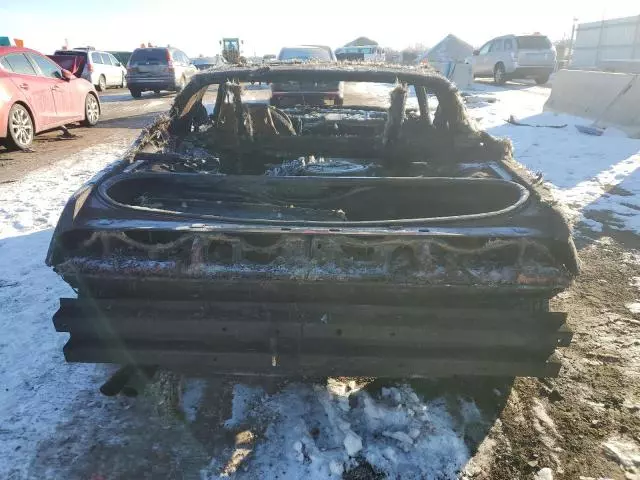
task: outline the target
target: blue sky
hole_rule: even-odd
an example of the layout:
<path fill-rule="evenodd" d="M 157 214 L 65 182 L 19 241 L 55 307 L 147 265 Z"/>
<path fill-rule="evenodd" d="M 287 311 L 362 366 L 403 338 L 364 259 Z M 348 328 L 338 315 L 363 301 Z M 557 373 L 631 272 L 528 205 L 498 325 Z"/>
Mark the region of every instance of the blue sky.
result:
<path fill-rule="evenodd" d="M 275 53 L 285 44 L 320 43 L 336 47 L 362 35 L 375 39 L 383 45 L 400 49 L 418 43 L 432 46 L 450 32 L 476 46 L 495 36 L 508 33 L 527 33 L 538 31 L 547 34 L 554 40 L 569 36 L 573 17 L 583 21 L 595 21 L 607 18 L 640 14 L 640 2 L 615 0 L 590 3 L 586 0 L 531 0 L 527 1 L 465 0 L 435 4 L 426 0 L 397 2 L 326 0 L 307 2 L 288 0 L 242 0 L 222 6 L 223 2 L 191 0 L 109 0 L 100 2 L 71 0 L 0 0 L 0 34 L 24 39 L 26 45 L 48 54 L 61 46 L 67 38 L 71 46 L 89 45 L 108 50 L 132 50 L 143 42 L 180 47 L 192 56 L 219 53 L 218 41 L 225 35 L 245 39 L 244 50 L 245 55 Z"/>

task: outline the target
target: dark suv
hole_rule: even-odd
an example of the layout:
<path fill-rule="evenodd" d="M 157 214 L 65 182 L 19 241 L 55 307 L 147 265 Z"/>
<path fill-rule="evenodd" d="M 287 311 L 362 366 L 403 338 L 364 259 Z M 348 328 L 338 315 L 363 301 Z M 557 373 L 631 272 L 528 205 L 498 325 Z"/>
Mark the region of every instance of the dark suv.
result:
<path fill-rule="evenodd" d="M 302 104 L 307 105 L 329 105 L 342 106 L 344 98 L 344 83 L 336 81 L 310 82 L 291 81 L 272 84 L 271 89 L 272 93 L 270 103 L 274 106 L 290 106 Z M 336 61 L 335 55 L 330 47 L 317 45 L 302 45 L 290 47 L 283 47 L 278 56 L 278 62 L 305 63 L 327 63 Z"/>
<path fill-rule="evenodd" d="M 197 71 L 197 69 L 186 54 L 180 50 L 169 47 L 165 48 L 151 47 L 149 48 L 138 48 L 132 54 L 128 62 L 126 79 L 130 92 L 134 98 L 139 98 L 143 91 L 153 91 L 158 94 L 161 90 L 180 91 Z"/>

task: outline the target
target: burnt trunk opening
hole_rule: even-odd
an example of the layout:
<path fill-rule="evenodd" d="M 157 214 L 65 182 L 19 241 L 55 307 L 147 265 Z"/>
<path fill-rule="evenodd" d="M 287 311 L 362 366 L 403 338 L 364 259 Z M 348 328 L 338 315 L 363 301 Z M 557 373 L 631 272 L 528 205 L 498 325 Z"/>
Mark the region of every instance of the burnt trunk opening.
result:
<path fill-rule="evenodd" d="M 170 213 L 198 217 L 213 217 L 256 222 L 264 221 L 290 223 L 310 221 L 331 222 L 370 222 L 409 221 L 495 215 L 513 210 L 524 203 L 528 196 L 528 191 L 516 183 L 495 179 L 435 178 L 295 177 L 241 176 L 221 176 L 205 178 L 193 175 L 171 176 L 160 174 L 144 174 L 113 179 L 105 184 L 103 191 L 107 198 L 121 206 L 159 210 Z"/>

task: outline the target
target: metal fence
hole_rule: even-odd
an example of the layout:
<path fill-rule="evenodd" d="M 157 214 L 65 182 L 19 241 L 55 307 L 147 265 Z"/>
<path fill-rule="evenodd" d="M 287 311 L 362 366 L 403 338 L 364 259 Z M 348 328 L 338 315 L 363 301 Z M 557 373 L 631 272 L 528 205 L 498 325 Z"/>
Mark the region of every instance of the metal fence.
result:
<path fill-rule="evenodd" d="M 571 68 L 600 68 L 602 64 L 611 61 L 640 61 L 640 15 L 636 16 L 606 20 L 578 25 L 570 64 Z"/>

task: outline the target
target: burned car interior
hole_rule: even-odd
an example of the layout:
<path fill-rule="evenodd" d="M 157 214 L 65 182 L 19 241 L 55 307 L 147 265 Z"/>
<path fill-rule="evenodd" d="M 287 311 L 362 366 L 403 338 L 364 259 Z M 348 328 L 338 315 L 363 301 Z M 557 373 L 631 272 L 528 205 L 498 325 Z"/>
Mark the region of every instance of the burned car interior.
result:
<path fill-rule="evenodd" d="M 320 374 L 429 377 L 452 375 L 556 375 L 560 368 L 552 353 L 572 339 L 562 312 L 549 312 L 548 299 L 569 286 L 579 267 L 569 227 L 540 181 L 513 160 L 511 143 L 475 128 L 454 85 L 429 68 L 302 64 L 249 68 L 225 66 L 198 73 L 177 97 L 170 112 L 148 127 L 123 157 L 77 191 L 64 210 L 46 260 L 78 293 L 78 299 L 63 299 L 53 322 L 58 330 L 72 335 L 64 350 L 68 361 L 150 365 L 193 371 L 269 375 Z M 247 99 L 244 84 L 282 82 L 359 82 L 389 85 L 389 105 L 326 105 L 317 101 L 277 107 Z M 207 92 L 217 92 L 213 106 L 203 103 Z M 411 96 L 418 106 L 407 106 Z"/>

